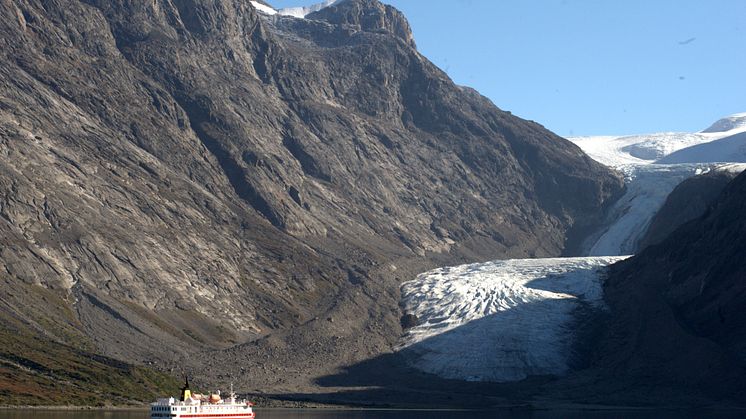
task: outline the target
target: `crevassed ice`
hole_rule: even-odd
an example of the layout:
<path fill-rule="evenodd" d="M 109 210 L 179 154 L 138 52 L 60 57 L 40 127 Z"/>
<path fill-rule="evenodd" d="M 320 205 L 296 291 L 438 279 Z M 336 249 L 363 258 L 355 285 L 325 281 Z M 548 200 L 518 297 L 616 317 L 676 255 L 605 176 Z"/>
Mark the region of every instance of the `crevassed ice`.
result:
<path fill-rule="evenodd" d="M 567 372 L 572 355 L 573 331 L 573 313 L 583 302 L 598 307 L 602 306 L 602 277 L 606 266 L 625 257 L 584 257 L 568 258 L 506 260 L 437 269 L 420 275 L 413 281 L 405 282 L 401 288 L 404 310 L 419 317 L 419 325 L 407 331 L 399 350 L 406 355 L 415 368 L 446 378 L 496 382 L 520 380 L 530 375 L 560 375 Z"/>

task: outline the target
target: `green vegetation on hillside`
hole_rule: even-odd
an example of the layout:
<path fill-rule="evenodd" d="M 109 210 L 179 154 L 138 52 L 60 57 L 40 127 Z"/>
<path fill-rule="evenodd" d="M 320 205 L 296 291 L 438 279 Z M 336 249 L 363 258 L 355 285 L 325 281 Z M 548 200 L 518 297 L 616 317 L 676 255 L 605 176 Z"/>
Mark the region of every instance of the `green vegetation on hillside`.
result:
<path fill-rule="evenodd" d="M 135 366 L 35 336 L 10 330 L 3 327 L 0 331 L 0 398 L 2 404 L 15 405 L 118 405 L 149 401 L 161 394 L 175 394 L 178 390 L 178 382 L 165 374 L 141 367 Z"/>
<path fill-rule="evenodd" d="M 76 326 L 77 322 L 69 306 L 58 293 L 37 285 L 18 285 L 0 294 L 0 300 L 7 307 L 15 307 L 11 310 L 0 310 L 0 405 L 66 405 L 95 406 L 132 404 L 151 401 L 159 395 L 178 393 L 179 382 L 166 374 L 99 355 L 94 352 L 94 346 Z"/>

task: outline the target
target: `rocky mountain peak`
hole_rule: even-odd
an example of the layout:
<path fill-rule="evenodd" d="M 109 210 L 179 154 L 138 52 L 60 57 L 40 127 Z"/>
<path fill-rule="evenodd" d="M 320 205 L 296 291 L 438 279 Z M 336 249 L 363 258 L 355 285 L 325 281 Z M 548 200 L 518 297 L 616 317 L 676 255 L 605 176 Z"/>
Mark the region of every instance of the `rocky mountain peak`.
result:
<path fill-rule="evenodd" d="M 386 5 L 377 0 L 342 0 L 311 14 L 305 16 L 309 19 L 322 20 L 332 24 L 357 26 L 361 30 L 369 32 L 389 32 L 405 42 L 412 47 L 416 47 L 410 26 L 404 15 L 398 10 L 390 5 Z"/>

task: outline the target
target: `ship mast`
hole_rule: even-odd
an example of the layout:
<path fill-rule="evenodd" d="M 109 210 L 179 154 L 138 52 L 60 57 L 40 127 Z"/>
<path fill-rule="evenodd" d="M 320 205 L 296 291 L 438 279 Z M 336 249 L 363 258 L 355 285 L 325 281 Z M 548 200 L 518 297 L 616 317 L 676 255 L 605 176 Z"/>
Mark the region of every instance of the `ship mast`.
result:
<path fill-rule="evenodd" d="M 186 401 L 186 399 L 191 398 L 191 392 L 187 374 L 186 376 L 185 374 L 185 383 L 181 390 L 181 401 Z"/>

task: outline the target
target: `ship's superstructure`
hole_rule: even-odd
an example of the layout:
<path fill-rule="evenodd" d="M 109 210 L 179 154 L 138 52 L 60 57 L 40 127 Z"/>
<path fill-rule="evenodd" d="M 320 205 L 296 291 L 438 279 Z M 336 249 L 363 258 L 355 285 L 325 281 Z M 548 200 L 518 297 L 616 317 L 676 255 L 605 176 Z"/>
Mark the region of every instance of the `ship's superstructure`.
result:
<path fill-rule="evenodd" d="M 163 398 L 151 404 L 151 419 L 170 418 L 213 419 L 252 419 L 256 417 L 252 409 L 253 404 L 246 400 L 238 400 L 232 390 L 226 400 L 221 397 L 220 391 L 207 395 L 192 393 L 187 379 L 181 391 L 180 401 L 173 398 Z"/>

